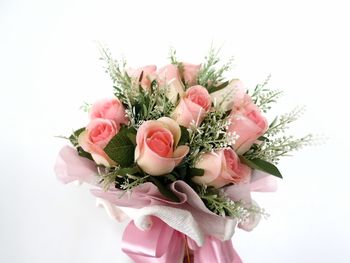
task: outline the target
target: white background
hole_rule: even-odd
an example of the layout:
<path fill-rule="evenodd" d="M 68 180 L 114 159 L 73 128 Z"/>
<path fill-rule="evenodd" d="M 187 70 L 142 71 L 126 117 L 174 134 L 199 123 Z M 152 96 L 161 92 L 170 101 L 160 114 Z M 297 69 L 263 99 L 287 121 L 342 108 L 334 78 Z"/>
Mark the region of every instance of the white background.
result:
<path fill-rule="evenodd" d="M 154 63 L 160 65 L 166 63 L 169 47 L 176 47 L 180 59 L 199 64 L 212 42 L 217 46 L 223 46 L 222 57 L 235 56 L 235 66 L 231 76 L 241 78 L 250 88 L 272 72 L 271 88 L 284 89 L 286 94 L 272 112 L 277 114 L 290 110 L 295 105 L 307 105 L 307 112 L 291 131 L 300 135 L 310 132 L 328 137 L 326 144 L 306 149 L 280 163 L 284 178 L 277 193 L 259 194 L 254 197 L 272 216 L 251 233 L 238 230 L 233 239 L 236 249 L 246 263 L 317 262 L 350 262 L 349 229 L 349 124 L 349 73 L 350 53 L 349 28 L 350 22 L 347 1 L 207 1 L 85 1 L 20 1 L 0 0 L 0 92 L 1 133 L 0 140 L 1 168 L 0 199 L 0 262 L 70 263 L 75 262 L 130 262 L 120 249 L 121 234 L 125 225 L 110 220 L 102 209 L 96 208 L 87 187 L 64 186 L 57 181 L 52 169 L 58 150 L 66 143 L 53 135 L 67 135 L 74 129 L 86 124 L 87 118 L 78 108 L 84 101 L 91 102 L 99 98 L 112 95 L 111 81 L 103 71 L 94 40 L 106 42 L 118 59 L 124 55 L 133 67 Z"/>

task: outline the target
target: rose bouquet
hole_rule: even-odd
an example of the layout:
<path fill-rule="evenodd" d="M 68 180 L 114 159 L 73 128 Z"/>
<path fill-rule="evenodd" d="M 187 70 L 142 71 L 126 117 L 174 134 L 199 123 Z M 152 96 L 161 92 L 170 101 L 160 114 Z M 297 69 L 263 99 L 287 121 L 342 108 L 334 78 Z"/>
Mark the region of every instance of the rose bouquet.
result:
<path fill-rule="evenodd" d="M 284 135 L 290 123 L 296 120 L 300 113 L 299 109 L 275 118 L 270 124 L 264 116 L 282 92 L 267 88 L 268 79 L 251 91 L 247 90 L 241 81 L 237 79 L 226 81 L 223 75 L 230 69 L 231 61 L 221 63 L 215 50 L 211 49 L 202 64 L 196 65 L 178 61 L 173 50 L 170 57 L 172 63 L 159 69 L 153 65 L 136 69 L 128 68 L 125 63 L 113 60 L 109 50 L 101 46 L 102 59 L 106 62 L 106 70 L 113 80 L 114 97 L 100 100 L 92 105 L 87 105 L 90 121 L 86 126 L 77 130 L 68 138 L 73 147 L 65 146 L 59 154 L 55 168 L 58 177 L 64 184 L 75 180 L 93 185 L 92 194 L 96 196 L 98 204 L 105 207 L 109 215 L 118 220 L 128 217 L 132 219 L 124 232 L 122 248 L 135 262 L 242 262 L 232 246 L 231 239 L 236 227 L 249 231 L 257 225 L 261 217 L 268 215 L 251 198 L 251 191 L 273 191 L 276 187 L 276 177 L 283 178 L 276 165 L 281 157 L 310 143 L 312 139 L 310 135 L 300 138 Z"/>

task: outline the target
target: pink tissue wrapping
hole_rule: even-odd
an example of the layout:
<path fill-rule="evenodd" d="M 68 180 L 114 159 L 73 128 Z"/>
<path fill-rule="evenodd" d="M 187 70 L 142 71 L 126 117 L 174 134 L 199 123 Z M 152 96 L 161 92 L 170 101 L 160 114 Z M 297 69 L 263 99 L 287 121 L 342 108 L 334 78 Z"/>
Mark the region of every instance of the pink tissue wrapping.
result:
<path fill-rule="evenodd" d="M 156 186 L 151 183 L 145 183 L 133 189 L 131 195 L 123 194 L 123 190 L 113 189 L 105 191 L 100 188 L 90 190 L 95 196 L 101 198 L 118 207 L 128 209 L 149 210 L 140 216 L 149 216 L 156 215 L 176 229 L 186 233 L 187 230 L 183 228 L 185 222 L 191 222 L 190 226 L 199 233 L 191 236 L 196 241 L 199 246 L 203 245 L 205 236 L 213 236 L 223 241 L 228 240 L 233 236 L 236 220 L 228 217 L 224 218 L 213 213 L 207 208 L 194 190 L 183 181 L 176 181 L 170 185 L 171 190 L 179 197 L 180 202 L 173 202 L 166 199 L 158 190 Z M 65 183 L 71 182 L 75 180 L 88 183 L 93 185 L 97 185 L 97 170 L 94 162 L 79 156 L 77 152 L 74 148 L 66 146 L 60 152 L 55 167 L 55 171 L 58 179 Z M 232 200 L 242 200 L 248 203 L 252 202 L 250 191 L 276 191 L 276 178 L 262 172 L 254 171 L 251 177 L 251 182 L 249 183 L 225 187 L 224 190 Z M 169 221 L 169 214 L 184 215 L 178 218 L 180 220 Z M 171 208 L 175 209 L 165 214 L 164 211 Z M 141 222 L 147 222 L 147 218 L 146 219 Z"/>
<path fill-rule="evenodd" d="M 64 146 L 60 151 L 55 163 L 54 170 L 58 179 L 65 184 L 75 181 L 83 182 L 91 184 L 95 184 L 97 179 L 97 173 L 96 164 L 92 161 L 86 158 L 79 156 L 77 150 L 69 146 Z"/>

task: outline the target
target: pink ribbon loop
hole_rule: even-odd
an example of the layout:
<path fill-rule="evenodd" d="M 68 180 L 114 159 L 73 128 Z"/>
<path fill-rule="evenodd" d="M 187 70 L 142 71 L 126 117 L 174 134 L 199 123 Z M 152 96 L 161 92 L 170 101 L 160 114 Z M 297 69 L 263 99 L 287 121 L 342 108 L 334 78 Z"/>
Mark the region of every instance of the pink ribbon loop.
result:
<path fill-rule="evenodd" d="M 204 246 L 198 247 L 195 242 L 186 237 L 185 235 L 175 230 L 156 217 L 152 217 L 152 221 L 153 223 L 149 230 L 143 231 L 136 227 L 133 221 L 131 221 L 124 231 L 122 242 L 122 250 L 136 263 L 177 263 L 184 262 L 185 250 L 185 242 L 188 242 L 188 246 L 193 253 L 194 263 L 214 263 L 243 263 L 233 247 L 231 240 L 225 241 L 221 241 L 213 237 L 207 237 Z"/>
<path fill-rule="evenodd" d="M 184 238 L 182 234 L 167 225 L 162 221 L 156 217 L 152 217 L 153 224 L 149 230 L 143 231 L 136 227 L 133 221 L 129 223 L 124 232 L 122 240 L 122 249 L 135 263 L 180 263 L 179 259 L 184 255 Z"/>
<path fill-rule="evenodd" d="M 242 263 L 242 260 L 234 249 L 231 240 L 221 241 L 213 237 L 207 237 L 204 245 L 198 249 L 194 250 L 194 263 L 214 262 L 217 263 Z"/>

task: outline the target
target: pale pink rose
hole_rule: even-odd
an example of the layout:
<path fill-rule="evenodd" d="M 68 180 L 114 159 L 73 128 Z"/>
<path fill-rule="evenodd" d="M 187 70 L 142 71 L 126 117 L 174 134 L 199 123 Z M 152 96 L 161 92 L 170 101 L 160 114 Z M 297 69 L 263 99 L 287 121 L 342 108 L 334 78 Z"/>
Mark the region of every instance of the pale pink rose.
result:
<path fill-rule="evenodd" d="M 149 65 L 136 69 L 129 69 L 128 72 L 129 75 L 136 80 L 137 80 L 137 84 L 140 84 L 142 88 L 146 90 L 150 90 L 151 86 L 151 82 L 155 79 L 156 79 L 156 75 L 157 67 L 154 65 Z M 142 78 L 140 81 L 141 73 L 142 74 Z"/>
<path fill-rule="evenodd" d="M 261 113 L 260 109 L 251 103 L 252 104 L 248 104 L 232 115 L 231 119 L 231 123 L 228 129 L 229 132 L 236 133 L 239 137 L 232 146 L 238 154 L 242 154 L 249 150 L 251 146 L 255 143 L 257 139 L 265 133 L 268 128 L 268 123 L 265 117 Z"/>
<path fill-rule="evenodd" d="M 246 182 L 250 180 L 251 170 L 249 167 L 241 163 L 236 153 L 231 149 L 223 149 L 215 152 L 211 152 L 203 154 L 200 159 L 195 166 L 197 168 L 204 169 L 204 176 L 196 176 L 192 179 L 195 183 L 208 186 L 212 186 L 216 188 L 220 188 L 226 185 L 231 184 L 237 184 Z"/>
<path fill-rule="evenodd" d="M 247 99 L 246 95 L 248 96 L 246 93 L 247 90 L 242 82 L 238 79 L 233 79 L 226 87 L 222 89 L 212 93 L 210 95 L 215 106 L 222 110 L 226 111 L 234 109 L 234 105 L 238 106 L 242 106 L 243 103 L 244 105 L 244 100 Z"/>
<path fill-rule="evenodd" d="M 191 86 L 192 86 L 197 84 L 197 79 L 199 71 L 201 67 L 200 63 L 199 65 L 198 65 L 187 63 L 182 63 L 183 69 L 183 78 L 186 85 Z"/>
<path fill-rule="evenodd" d="M 129 121 L 127 117 L 126 116 L 125 109 L 121 102 L 116 98 L 105 98 L 107 99 L 102 99 L 93 104 L 92 108 L 91 108 L 89 113 L 91 121 L 92 120 L 101 118 L 102 119 L 104 119 L 111 120 L 118 124 L 127 124 Z"/>
<path fill-rule="evenodd" d="M 174 79 L 170 81 L 166 87 L 160 87 L 166 89 L 166 95 L 170 102 L 171 101 L 175 106 L 177 103 L 178 99 L 184 95 L 185 93 L 183 83 L 179 80 L 174 78 Z"/>
<path fill-rule="evenodd" d="M 253 110 L 257 110 L 260 111 L 256 105 L 253 102 L 250 96 L 245 91 L 245 90 L 238 89 L 234 94 L 233 104 L 232 109 L 232 113 L 237 114 L 246 114 Z"/>
<path fill-rule="evenodd" d="M 255 105 L 251 98 L 246 92 L 246 89 L 243 85 L 238 87 L 234 94 L 233 104 L 231 114 L 231 124 L 228 129 L 229 132 L 235 132 L 239 136 L 234 145 L 232 145 L 238 154 L 242 154 L 249 150 L 252 145 L 256 142 L 258 138 L 264 134 L 268 128 L 268 123 L 266 119 L 262 114 L 261 110 Z"/>
<path fill-rule="evenodd" d="M 83 149 L 85 151 L 91 154 L 94 160 L 97 164 L 101 164 L 107 166 L 114 164 L 114 163 L 107 155 L 103 150 L 112 138 L 119 132 L 120 126 L 113 121 L 106 119 L 97 118 L 92 120 L 83 132 L 79 135 L 78 139 L 78 143 Z"/>
<path fill-rule="evenodd" d="M 165 86 L 169 84 L 169 82 L 173 80 L 174 79 L 181 81 L 178 68 L 176 65 L 170 64 L 159 69 L 157 75 L 158 75 L 157 79 L 160 86 Z"/>
<path fill-rule="evenodd" d="M 144 122 L 139 128 L 137 132 L 136 141 L 137 145 L 135 151 L 135 160 L 141 169 L 148 174 L 156 176 L 168 174 L 182 161 L 189 151 L 189 147 L 184 145 L 182 146 L 177 146 L 181 136 L 181 130 L 178 124 L 173 120 L 167 117 L 163 117 L 157 120 L 152 120 Z"/>
<path fill-rule="evenodd" d="M 158 72 L 157 80 L 159 85 L 159 88 L 167 90 L 165 92 L 168 99 L 175 105 L 177 101 L 180 94 L 180 97 L 183 92 L 184 88 L 180 78 L 179 71 L 177 65 L 169 64 L 159 69 Z"/>
<path fill-rule="evenodd" d="M 197 85 L 188 89 L 184 94 L 179 103 L 172 114 L 172 118 L 179 124 L 185 127 L 190 127 L 193 122 L 195 126 L 199 126 L 211 108 L 211 98 L 206 88 L 199 85 Z"/>

